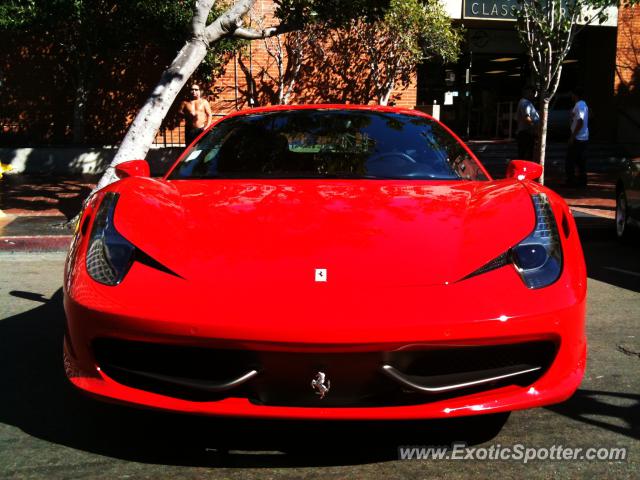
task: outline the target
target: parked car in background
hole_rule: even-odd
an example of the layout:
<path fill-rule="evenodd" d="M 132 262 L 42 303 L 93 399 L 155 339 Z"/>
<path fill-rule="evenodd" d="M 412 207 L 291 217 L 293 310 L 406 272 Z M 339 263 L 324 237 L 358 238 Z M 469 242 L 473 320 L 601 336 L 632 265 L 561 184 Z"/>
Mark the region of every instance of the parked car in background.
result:
<path fill-rule="evenodd" d="M 630 227 L 636 227 L 640 226 L 640 157 L 634 157 L 636 158 L 626 159 L 623 171 L 616 184 L 616 210 L 615 215 L 617 236 L 621 239 L 626 239 L 631 235 Z"/>

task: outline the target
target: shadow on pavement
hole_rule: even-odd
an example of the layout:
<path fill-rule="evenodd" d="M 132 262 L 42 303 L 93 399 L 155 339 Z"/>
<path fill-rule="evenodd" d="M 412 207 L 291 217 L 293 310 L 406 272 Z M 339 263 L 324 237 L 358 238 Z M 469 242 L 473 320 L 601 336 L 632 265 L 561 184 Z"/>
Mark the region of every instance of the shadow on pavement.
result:
<path fill-rule="evenodd" d="M 633 232 L 633 241 L 621 242 L 616 238 L 615 229 L 615 223 L 611 220 L 599 218 L 576 218 L 580 237 L 585 257 L 588 277 L 599 281 L 640 293 L 640 236 L 637 232 Z"/>
<path fill-rule="evenodd" d="M 548 407 L 549 410 L 575 420 L 636 439 L 640 439 L 640 395 L 624 393 L 580 389 L 566 402 Z M 622 420 L 627 426 L 621 426 L 618 420 Z M 613 422 L 607 421 L 614 418 Z"/>
<path fill-rule="evenodd" d="M 395 422 L 333 422 L 244 420 L 184 415 L 132 408 L 99 402 L 85 397 L 74 390 L 65 377 L 62 362 L 62 343 L 64 323 L 61 288 L 49 301 L 37 293 L 12 291 L 13 296 L 34 300 L 36 306 L 31 311 L 0 320 L 0 422 L 17 427 L 33 437 L 85 451 L 132 461 L 163 464 L 238 467 L 271 467 L 345 465 L 398 459 L 398 445 L 445 445 L 457 442 L 475 444 L 491 440 L 500 430 L 509 415 L 471 417 L 463 420 Z"/>
<path fill-rule="evenodd" d="M 82 203 L 91 191 L 96 179 L 96 175 L 82 175 L 72 178 L 53 178 L 45 176 L 6 175 L 0 185 L 0 209 L 8 211 L 15 210 L 36 214 L 47 211 L 50 215 L 62 214 L 69 220 L 80 211 Z"/>

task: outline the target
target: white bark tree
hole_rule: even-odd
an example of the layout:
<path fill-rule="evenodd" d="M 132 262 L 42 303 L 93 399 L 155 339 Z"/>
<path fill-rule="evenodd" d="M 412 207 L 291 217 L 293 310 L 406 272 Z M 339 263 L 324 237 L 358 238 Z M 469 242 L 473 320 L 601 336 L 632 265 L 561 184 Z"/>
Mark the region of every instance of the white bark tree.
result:
<path fill-rule="evenodd" d="M 534 158 L 543 168 L 543 173 L 539 180 L 544 185 L 544 171 L 549 105 L 558 88 L 562 72 L 562 66 L 576 35 L 585 27 L 595 21 L 602 21 L 606 19 L 606 7 L 617 4 L 606 0 L 521 0 L 521 6 L 518 16 L 518 28 L 521 39 L 528 53 L 540 105 L 540 120 L 538 130 L 538 140 Z M 579 20 L 583 21 L 578 25 Z"/>
<path fill-rule="evenodd" d="M 93 191 L 98 190 L 117 180 L 115 168 L 118 164 L 132 160 L 145 158 L 166 115 L 179 93 L 206 56 L 209 46 L 222 39 L 230 37 L 249 40 L 261 39 L 278 34 L 285 28 L 281 25 L 257 30 L 244 27 L 243 19 L 253 6 L 256 0 L 235 0 L 227 10 L 209 24 L 208 19 L 216 0 L 195 0 L 194 5 L 194 13 L 190 28 L 190 36 L 167 69 L 163 73 L 159 81 L 131 124 L 114 158 Z"/>
<path fill-rule="evenodd" d="M 276 66 L 276 76 L 269 75 L 268 70 L 266 73 L 275 85 L 274 100 L 280 105 L 284 105 L 289 104 L 290 99 L 295 87 L 309 47 L 309 42 L 313 42 L 313 32 L 310 28 L 307 32 L 301 31 L 291 32 L 284 39 L 279 36 L 270 37 L 264 40 L 266 52 L 273 60 Z"/>

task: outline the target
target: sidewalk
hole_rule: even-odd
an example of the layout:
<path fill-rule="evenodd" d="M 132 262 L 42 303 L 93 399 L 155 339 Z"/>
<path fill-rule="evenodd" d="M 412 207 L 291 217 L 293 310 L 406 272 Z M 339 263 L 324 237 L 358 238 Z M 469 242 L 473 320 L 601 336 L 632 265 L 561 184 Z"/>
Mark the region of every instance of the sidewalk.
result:
<path fill-rule="evenodd" d="M 80 211 L 83 199 L 89 194 L 97 179 L 94 175 L 77 178 L 65 178 L 31 177 L 19 175 L 5 175 L 0 183 L 0 224 L 0 251 L 58 251 L 67 249 L 73 233 L 62 225 Z M 588 187 L 583 189 L 570 189 L 561 187 L 561 180 L 554 175 L 547 179 L 547 186 L 562 195 L 570 206 L 580 226 L 610 229 L 613 236 L 615 211 L 615 185 L 616 175 L 612 173 L 589 173 Z"/>
<path fill-rule="evenodd" d="M 567 188 L 562 185 L 563 182 L 555 178 L 548 179 L 545 185 L 562 196 L 570 207 L 575 217 L 592 216 L 598 217 L 603 219 L 610 220 L 612 228 L 615 217 L 615 185 L 617 178 L 617 174 L 607 173 L 590 173 L 588 176 L 588 184 L 587 188 Z"/>
<path fill-rule="evenodd" d="M 79 212 L 84 199 L 91 191 L 97 180 L 97 176 L 83 176 L 75 178 L 58 178 L 25 176 L 12 174 L 4 176 L 0 184 L 0 236 L 0 251 L 62 251 L 68 248 L 73 232 L 64 226 L 65 222 Z"/>

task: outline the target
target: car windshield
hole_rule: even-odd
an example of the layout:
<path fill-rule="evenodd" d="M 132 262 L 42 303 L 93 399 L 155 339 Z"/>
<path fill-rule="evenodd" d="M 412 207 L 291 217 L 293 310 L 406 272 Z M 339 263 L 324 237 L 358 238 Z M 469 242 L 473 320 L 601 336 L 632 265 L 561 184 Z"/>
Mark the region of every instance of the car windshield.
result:
<path fill-rule="evenodd" d="M 190 149 L 170 175 L 169 179 L 211 179 L 215 178 L 240 179 L 321 178 L 402 179 L 458 179 L 481 180 L 486 178 L 476 162 L 456 139 L 438 123 L 428 118 L 416 115 L 361 110 L 305 109 L 301 110 L 276 111 L 235 116 L 223 120 Z"/>

